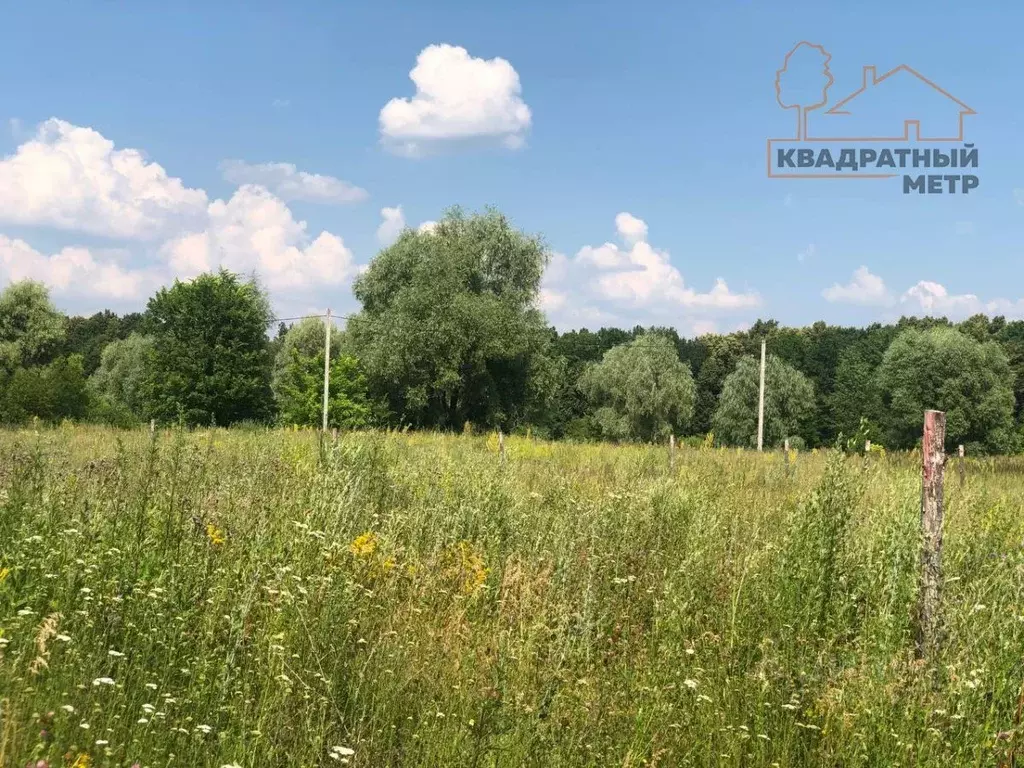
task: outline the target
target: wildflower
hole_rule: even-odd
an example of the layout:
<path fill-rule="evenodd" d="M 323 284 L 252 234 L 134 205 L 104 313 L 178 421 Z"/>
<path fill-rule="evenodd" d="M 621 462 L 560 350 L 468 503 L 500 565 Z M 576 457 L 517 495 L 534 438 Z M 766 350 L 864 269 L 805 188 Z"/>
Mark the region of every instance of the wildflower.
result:
<path fill-rule="evenodd" d="M 108 677 L 100 677 L 93 680 L 93 686 L 108 685 L 112 686 L 116 683 L 112 678 Z"/>
<path fill-rule="evenodd" d="M 208 725 L 204 724 L 199 724 L 201 725 L 196 726 L 196 730 L 201 732 L 205 735 L 208 735 L 212 731 L 212 727 Z"/>
<path fill-rule="evenodd" d="M 686 679 L 683 684 L 688 688 L 694 691 L 698 687 L 698 683 L 691 679 Z"/>
<path fill-rule="evenodd" d="M 349 545 L 350 552 L 357 557 L 367 557 L 371 555 L 375 552 L 378 543 L 376 535 L 372 532 L 366 532 L 356 537 Z"/>
<path fill-rule="evenodd" d="M 124 653 L 117 651 L 113 649 L 108 650 L 108 655 L 112 657 L 118 657 L 116 658 L 124 657 Z"/>
<path fill-rule="evenodd" d="M 211 523 L 206 526 L 206 533 L 209 540 L 213 546 L 218 546 L 223 545 L 226 541 L 226 537 L 224 533 Z"/>
<path fill-rule="evenodd" d="M 353 749 L 343 746 L 332 746 L 329 751 L 328 756 L 333 760 L 347 763 L 349 757 L 356 753 Z"/>
<path fill-rule="evenodd" d="M 80 753 L 74 762 L 71 766 L 71 768 L 88 768 L 90 764 L 90 759 L 88 754 L 84 753 Z"/>
<path fill-rule="evenodd" d="M 0 569 L 0 584 L 3 584 L 10 572 L 10 568 L 5 567 Z"/>
<path fill-rule="evenodd" d="M 69 713 L 73 713 L 75 712 L 75 708 L 71 705 L 67 704 L 60 706 L 62 707 L 60 708 Z"/>

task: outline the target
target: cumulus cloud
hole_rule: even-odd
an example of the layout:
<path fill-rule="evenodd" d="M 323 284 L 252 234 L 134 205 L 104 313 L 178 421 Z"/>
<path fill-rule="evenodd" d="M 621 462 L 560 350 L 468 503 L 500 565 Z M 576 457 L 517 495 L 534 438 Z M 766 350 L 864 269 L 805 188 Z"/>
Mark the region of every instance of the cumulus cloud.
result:
<path fill-rule="evenodd" d="M 82 127 L 54 118 L 43 122 L 32 139 L 20 145 L 14 154 L 0 161 L 0 220 L 21 225 L 44 226 L 122 239 L 155 239 L 202 216 L 208 203 L 205 191 L 186 187 L 179 178 L 170 177 L 161 165 L 146 160 L 140 151 L 133 149 L 115 149 L 113 142 L 91 128 Z"/>
<path fill-rule="evenodd" d="M 306 222 L 296 220 L 287 206 L 267 189 L 257 185 L 245 185 L 238 189 L 228 201 L 217 200 L 209 205 L 207 226 L 203 230 L 182 235 L 165 244 L 161 251 L 176 274 L 187 277 L 221 267 L 240 273 L 256 271 L 269 289 L 290 289 L 342 284 L 356 273 L 352 254 L 340 237 L 325 231 L 313 238 L 308 234 Z"/>
<path fill-rule="evenodd" d="M 48 284 L 59 295 L 140 301 L 163 283 L 223 267 L 242 274 L 256 272 L 275 299 L 300 300 L 322 287 L 337 286 L 351 279 L 358 272 L 352 253 L 338 235 L 324 231 L 314 236 L 267 184 L 293 199 L 340 200 L 358 193 L 335 178 L 300 172 L 289 164 L 231 165 L 225 172 L 236 180 L 259 177 L 263 184 L 244 183 L 229 199 L 210 201 L 205 191 L 187 187 L 134 149 L 120 149 L 96 131 L 52 118 L 41 126 L 35 136 L 0 163 L 0 220 L 120 239 L 130 248 L 117 251 L 72 245 L 52 254 L 41 253 L 26 242 L 0 235 L 0 284 L 32 277 Z"/>
<path fill-rule="evenodd" d="M 521 98 L 521 86 L 518 74 L 509 62 L 501 58 L 484 59 L 471 56 L 465 48 L 442 44 L 428 46 L 421 51 L 409 75 L 416 87 L 416 93 L 410 98 L 396 97 L 387 102 L 378 115 L 381 137 L 386 146 L 407 154 L 418 154 L 427 145 L 438 142 L 471 139 L 494 139 L 510 149 L 522 147 L 532 118 L 530 109 Z"/>
<path fill-rule="evenodd" d="M 539 303 L 540 308 L 556 315 L 556 321 L 563 325 L 599 315 L 603 321 L 638 322 L 638 315 L 649 321 L 670 322 L 686 331 L 705 332 L 713 326 L 705 315 L 750 309 L 761 305 L 759 294 L 752 292 L 734 293 L 722 278 L 715 279 L 710 290 L 702 292 L 687 284 L 679 270 L 672 264 L 668 253 L 652 246 L 648 241 L 648 226 L 643 220 L 627 212 L 621 212 L 614 218 L 619 241 L 595 246 L 584 246 L 571 258 L 557 252 L 553 255 L 544 276 Z"/>
<path fill-rule="evenodd" d="M 252 164 L 239 160 L 227 160 L 220 164 L 222 173 L 226 180 L 237 185 L 256 184 L 266 187 L 284 201 L 294 200 L 332 204 L 345 204 L 363 201 L 369 197 L 366 190 L 332 176 L 299 171 L 294 164 L 280 162 Z"/>
<path fill-rule="evenodd" d="M 882 278 L 871 273 L 866 266 L 862 266 L 854 271 L 851 281 L 845 285 L 836 283 L 822 292 L 823 297 L 829 302 L 840 303 L 849 303 L 865 305 L 882 305 L 891 303 L 892 299 Z"/>
<path fill-rule="evenodd" d="M 401 205 L 393 207 L 383 207 L 380 212 L 382 218 L 382 222 L 377 230 L 377 239 L 381 244 L 386 246 L 390 245 L 396 241 L 401 233 L 405 229 L 406 224 Z"/>
<path fill-rule="evenodd" d="M 123 267 L 112 258 L 104 258 L 83 247 L 66 247 L 51 256 L 41 253 L 22 240 L 0 235 L 0 284 L 28 279 L 44 282 L 58 295 L 86 295 L 117 300 L 137 300 L 145 297 L 161 283 L 161 276 L 157 271 L 147 269 L 135 270 Z"/>
<path fill-rule="evenodd" d="M 418 232 L 423 233 L 433 233 L 436 229 L 438 225 L 436 221 L 428 220 L 421 223 L 417 229 Z"/>
<path fill-rule="evenodd" d="M 620 213 L 616 218 L 617 231 L 625 247 L 608 242 L 598 247 L 586 246 L 577 253 L 576 262 L 595 267 L 601 272 L 593 282 L 599 296 L 617 303 L 649 306 L 653 304 L 704 309 L 739 309 L 757 307 L 761 302 L 756 293 L 733 293 L 722 278 L 717 278 L 710 292 L 702 293 L 685 284 L 682 274 L 671 263 L 669 253 L 654 248 L 646 241 L 647 226 L 644 221 L 627 213 Z"/>
<path fill-rule="evenodd" d="M 1001 315 L 1015 318 L 1024 317 L 1024 299 L 997 298 L 986 301 L 974 294 L 953 294 L 943 285 L 934 281 L 922 280 L 911 286 L 896 298 L 885 284 L 882 278 L 872 273 L 863 265 L 855 271 L 850 282 L 846 284 L 834 284 L 821 293 L 830 302 L 887 307 L 901 314 L 937 316 L 945 316 L 952 320 L 959 320 L 974 314 Z"/>

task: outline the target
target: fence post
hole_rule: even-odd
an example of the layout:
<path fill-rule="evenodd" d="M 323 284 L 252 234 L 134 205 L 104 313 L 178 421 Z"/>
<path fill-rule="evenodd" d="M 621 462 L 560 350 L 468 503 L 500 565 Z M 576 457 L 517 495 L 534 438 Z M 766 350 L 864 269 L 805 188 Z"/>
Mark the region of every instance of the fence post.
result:
<path fill-rule="evenodd" d="M 965 455 L 965 449 L 963 444 L 958 445 L 958 468 L 959 484 L 962 486 L 965 480 L 965 465 L 964 461 Z"/>
<path fill-rule="evenodd" d="M 922 449 L 922 474 L 921 519 L 922 541 L 917 638 L 917 658 L 933 658 L 939 644 L 940 622 L 940 607 L 942 580 L 942 551 L 944 452 L 946 417 L 944 412 L 929 410 L 924 413 Z"/>
<path fill-rule="evenodd" d="M 155 434 L 155 419 L 151 419 L 150 422 L 150 432 L 151 436 Z"/>
<path fill-rule="evenodd" d="M 502 430 L 499 429 L 498 434 L 499 462 L 503 465 L 505 462 L 505 451 L 504 436 Z"/>
<path fill-rule="evenodd" d="M 669 464 L 670 470 L 674 471 L 675 459 L 675 445 L 674 434 L 670 433 L 669 444 Z"/>
<path fill-rule="evenodd" d="M 790 449 L 789 440 L 787 437 L 784 441 L 783 451 L 784 449 L 784 460 L 785 474 L 788 476 L 790 472 Z"/>

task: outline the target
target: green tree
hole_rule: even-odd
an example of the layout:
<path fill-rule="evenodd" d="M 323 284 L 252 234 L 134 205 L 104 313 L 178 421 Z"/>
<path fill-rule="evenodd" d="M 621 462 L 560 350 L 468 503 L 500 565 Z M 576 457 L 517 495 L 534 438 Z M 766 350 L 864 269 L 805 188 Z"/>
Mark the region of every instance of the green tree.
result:
<path fill-rule="evenodd" d="M 324 371 L 325 326 L 321 320 L 309 318 L 293 326 L 285 333 L 275 359 L 272 387 L 280 421 L 285 424 L 319 426 L 322 422 Z M 356 358 L 343 353 L 342 334 L 332 332 L 328 409 L 328 426 L 349 429 L 366 427 L 374 421 L 375 413 L 368 396 L 366 378 Z"/>
<path fill-rule="evenodd" d="M 815 401 L 814 386 L 805 375 L 773 355 L 768 355 L 766 362 L 764 410 L 764 445 L 769 446 L 777 445 L 787 438 L 799 437 L 806 440 L 807 421 L 814 416 Z M 726 444 L 748 447 L 756 446 L 760 372 L 760 361 L 752 356 L 746 356 L 739 361 L 734 371 L 726 377 L 712 421 L 712 427 L 717 439 Z"/>
<path fill-rule="evenodd" d="M 4 421 L 15 423 L 23 422 L 33 417 L 46 421 L 55 422 L 65 419 L 82 419 L 88 414 L 89 400 L 81 355 L 73 355 L 59 358 L 48 365 L 17 368 L 8 380 L 0 400 L 0 415 Z"/>
<path fill-rule="evenodd" d="M 172 421 L 182 418 L 185 423 L 226 425 L 245 420 L 265 420 L 271 416 L 272 402 L 270 388 L 271 362 L 266 331 L 272 319 L 267 297 L 254 280 L 242 281 L 235 274 L 222 270 L 217 274 L 203 274 L 189 282 L 175 281 L 174 285 L 160 290 L 148 303 L 147 324 L 154 338 L 150 385 L 150 412 L 158 419 Z"/>
<path fill-rule="evenodd" d="M 668 337 L 655 333 L 646 333 L 627 343 L 614 347 L 605 354 L 601 362 L 587 369 L 579 383 L 580 388 L 597 409 L 594 415 L 604 437 L 617 440 L 628 439 L 651 441 L 665 438 L 669 433 L 684 430 L 694 414 L 695 384 L 689 366 L 680 361 L 675 343 Z"/>
<path fill-rule="evenodd" d="M 448 429 L 459 428 L 467 421 L 489 427 L 513 427 L 525 420 L 530 396 L 529 380 L 549 340 L 542 315 L 534 307 L 541 277 L 548 255 L 542 240 L 516 231 L 505 217 L 495 211 L 468 216 L 452 208 L 431 234 L 406 230 L 394 244 L 378 254 L 353 288 L 363 310 L 348 321 L 348 329 L 356 355 L 365 367 L 373 390 L 402 422 Z"/>
<path fill-rule="evenodd" d="M 153 365 L 155 337 L 133 333 L 128 338 L 111 342 L 103 350 L 99 367 L 89 380 L 95 418 L 125 426 L 148 419 L 148 404 L 151 400 L 150 385 L 152 379 L 150 373 Z"/>
<path fill-rule="evenodd" d="M 997 343 L 991 341 L 981 342 L 953 328 L 938 326 L 923 330 L 909 328 L 896 337 L 887 350 L 877 373 L 886 415 L 885 428 L 892 447 L 909 448 L 920 439 L 924 410 L 933 409 L 945 411 L 947 448 L 962 443 L 976 450 L 1003 451 L 1013 448 L 1014 378 L 1007 355 Z"/>
<path fill-rule="evenodd" d="M 27 280 L 10 284 L 0 295 L 0 373 L 12 374 L 17 367 L 36 365 L 47 362 L 57 353 L 65 335 L 66 318 L 55 308 L 50 299 L 48 289 L 39 282 Z"/>
<path fill-rule="evenodd" d="M 86 376 L 92 376 L 100 366 L 103 351 L 109 343 L 127 338 L 130 334 L 140 329 L 144 315 L 140 313 L 131 313 L 121 316 L 109 310 L 103 310 L 88 317 L 78 316 L 68 318 L 64 354 L 82 354 Z"/>

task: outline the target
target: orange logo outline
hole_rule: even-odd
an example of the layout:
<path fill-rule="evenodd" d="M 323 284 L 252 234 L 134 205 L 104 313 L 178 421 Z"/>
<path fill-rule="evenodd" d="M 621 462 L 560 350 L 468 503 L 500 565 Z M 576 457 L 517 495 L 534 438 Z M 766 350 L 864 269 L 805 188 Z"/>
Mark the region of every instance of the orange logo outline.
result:
<path fill-rule="evenodd" d="M 834 82 L 834 78 L 828 66 L 832 56 L 822 45 L 800 40 L 786 55 L 782 68 L 776 71 L 775 87 L 777 103 L 784 109 L 798 108 L 797 137 L 768 139 L 766 155 L 768 176 L 772 178 L 826 179 L 831 178 L 891 178 L 901 175 L 896 173 L 853 174 L 833 173 L 812 174 L 802 173 L 773 173 L 772 155 L 773 143 L 780 142 L 838 143 L 865 142 L 964 142 L 964 115 L 977 115 L 975 110 L 908 65 L 900 64 L 878 78 L 875 65 L 864 65 L 862 85 L 824 113 L 834 115 L 851 114 L 842 108 L 871 86 L 877 85 L 901 71 L 907 72 L 959 106 L 958 123 L 958 135 L 951 137 L 935 137 L 921 136 L 919 119 L 903 119 L 903 136 L 822 137 L 809 135 L 807 129 L 807 113 L 827 105 L 827 90 Z M 822 101 L 806 106 L 784 104 L 781 97 L 781 75 L 787 71 L 791 57 L 802 45 L 819 51 L 823 56 L 824 73 L 829 79 L 822 89 Z"/>

